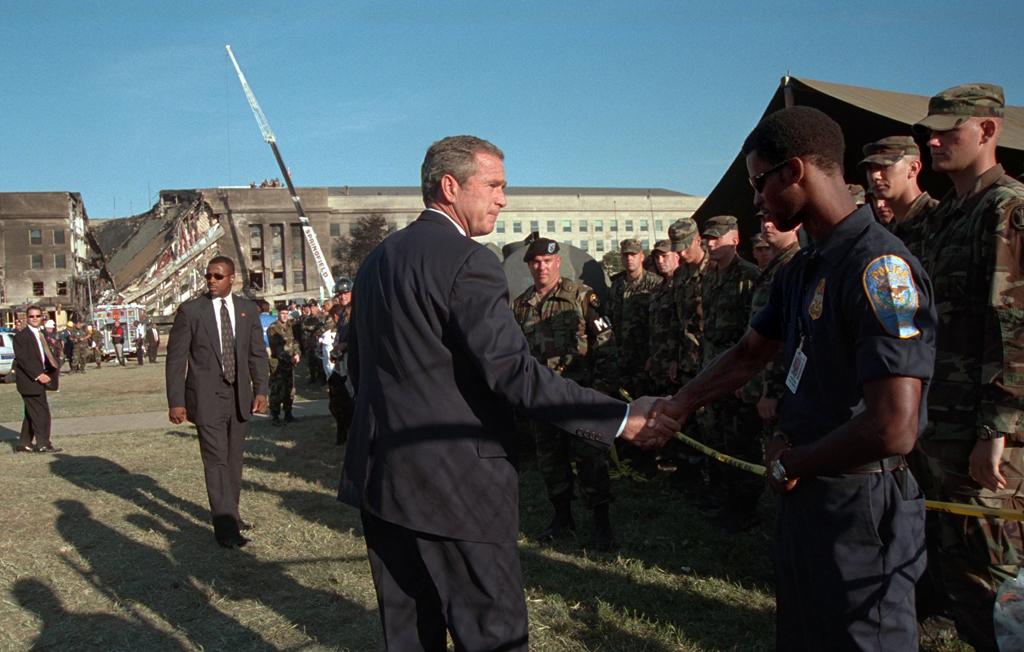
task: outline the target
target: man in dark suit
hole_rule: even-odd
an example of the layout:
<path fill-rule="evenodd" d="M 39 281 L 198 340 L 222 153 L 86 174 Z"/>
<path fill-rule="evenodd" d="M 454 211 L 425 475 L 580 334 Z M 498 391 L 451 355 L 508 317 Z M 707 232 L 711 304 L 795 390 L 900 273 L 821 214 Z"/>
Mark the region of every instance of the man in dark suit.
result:
<path fill-rule="evenodd" d="M 13 338 L 14 364 L 17 389 L 24 402 L 24 416 L 19 440 L 15 452 L 58 452 L 62 449 L 53 446 L 50 439 L 51 417 L 47 399 L 47 388 L 56 389 L 57 376 L 59 365 L 44 336 L 43 323 L 44 314 L 39 306 L 31 305 L 27 311 L 28 326 L 16 333 Z"/>
<path fill-rule="evenodd" d="M 355 283 L 353 319 L 349 337 L 349 370 L 356 387 L 356 408 L 343 467 L 339 499 L 360 509 L 386 644 L 389 650 L 446 650 L 446 628 L 459 650 L 527 650 L 527 616 L 516 544 L 518 529 L 518 485 L 513 408 L 558 427 L 595 446 L 608 448 L 617 435 L 641 443 L 661 443 L 678 425 L 666 419 L 643 431 L 651 399 L 630 406 L 564 379 L 535 361 L 509 308 L 507 282 L 495 256 L 470 238 L 490 233 L 505 201 L 503 154 L 492 144 L 469 135 L 442 139 L 428 150 L 422 169 L 422 190 L 427 209 L 408 227 L 389 237 L 364 260 Z"/>
<path fill-rule="evenodd" d="M 159 331 L 155 323 L 151 322 L 145 330 L 145 350 L 148 356 L 150 363 L 155 363 L 157 360 L 157 354 L 160 342 L 160 336 Z"/>
<path fill-rule="evenodd" d="M 245 528 L 238 513 L 244 444 L 250 414 L 266 412 L 268 367 L 257 305 L 250 300 L 231 295 L 235 269 L 233 259 L 220 255 L 209 262 L 205 276 L 209 293 L 179 305 L 168 339 L 165 372 L 170 421 L 176 425 L 189 420 L 197 426 L 215 537 L 220 545 L 230 548 L 244 546 L 248 541 L 239 531 Z"/>

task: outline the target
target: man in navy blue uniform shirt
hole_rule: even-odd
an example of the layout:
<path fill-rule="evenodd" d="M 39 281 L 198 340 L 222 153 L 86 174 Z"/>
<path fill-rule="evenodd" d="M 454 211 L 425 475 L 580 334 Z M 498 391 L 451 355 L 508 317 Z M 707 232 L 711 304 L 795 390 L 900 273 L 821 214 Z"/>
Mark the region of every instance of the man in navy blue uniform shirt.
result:
<path fill-rule="evenodd" d="M 778 407 L 780 435 L 767 447 L 767 480 L 778 495 L 774 552 L 777 604 L 777 649 L 790 651 L 836 649 L 917 650 L 914 585 L 925 565 L 924 497 L 901 457 L 911 451 L 926 420 L 926 393 L 934 362 L 936 318 L 930 281 L 917 261 L 897 238 L 875 222 L 869 207 L 857 208 L 845 186 L 842 165 L 844 145 L 841 128 L 821 111 L 808 107 L 791 107 L 764 118 L 742 146 L 757 208 L 783 232 L 802 224 L 813 243 L 776 274 L 769 302 L 753 319 L 743 338 L 662 407 L 668 413 L 685 419 L 699 407 L 731 393 L 768 362 L 782 345 L 787 372 L 786 389 Z"/>

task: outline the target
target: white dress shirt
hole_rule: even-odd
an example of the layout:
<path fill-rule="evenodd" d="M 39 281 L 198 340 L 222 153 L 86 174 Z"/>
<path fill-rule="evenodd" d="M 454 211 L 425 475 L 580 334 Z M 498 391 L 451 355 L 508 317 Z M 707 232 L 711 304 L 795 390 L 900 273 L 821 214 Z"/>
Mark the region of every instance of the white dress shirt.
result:
<path fill-rule="evenodd" d="M 29 326 L 28 327 L 32 332 L 36 342 L 44 367 L 47 363 L 47 361 L 41 338 L 41 336 L 43 333 L 43 329 Z"/>
<path fill-rule="evenodd" d="M 214 298 L 212 302 L 217 328 L 217 339 L 218 347 L 221 347 L 221 309 L 222 301 L 226 303 L 231 324 L 231 330 L 233 335 L 237 335 L 236 326 L 237 321 L 235 315 L 233 298 L 230 294 L 223 298 Z"/>

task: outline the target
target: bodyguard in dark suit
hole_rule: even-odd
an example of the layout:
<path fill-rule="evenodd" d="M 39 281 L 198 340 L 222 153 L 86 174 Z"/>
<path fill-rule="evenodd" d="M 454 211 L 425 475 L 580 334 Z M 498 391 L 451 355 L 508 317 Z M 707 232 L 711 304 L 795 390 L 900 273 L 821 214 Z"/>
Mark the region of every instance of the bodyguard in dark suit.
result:
<path fill-rule="evenodd" d="M 617 435 L 642 443 L 659 441 L 679 424 L 658 421 L 659 430 L 641 432 L 651 400 L 631 406 L 561 378 L 534 359 L 510 310 L 505 276 L 494 255 L 470 237 L 490 233 L 505 201 L 503 155 L 496 146 L 469 135 L 437 141 L 428 151 L 422 167 L 422 188 L 427 208 L 413 224 L 386 239 L 364 260 L 355 282 L 353 318 L 349 338 L 349 370 L 356 386 L 356 408 L 343 467 L 339 499 L 360 509 L 386 644 L 389 650 L 445 650 L 446 628 L 460 650 L 527 650 L 527 617 L 516 544 L 518 528 L 518 476 L 515 457 L 513 408 L 554 425 L 595 446 L 608 448 Z"/>
<path fill-rule="evenodd" d="M 170 422 L 179 424 L 187 420 L 195 424 L 198 431 L 205 478 L 216 540 L 224 547 L 240 547 L 249 541 L 239 533 L 242 523 L 238 512 L 244 443 L 250 414 L 266 412 L 268 368 L 258 308 L 254 302 L 230 294 L 234 276 L 234 263 L 229 257 L 217 256 L 209 262 L 205 276 L 210 293 L 179 305 L 168 340 L 165 372 Z"/>
<path fill-rule="evenodd" d="M 27 309 L 28 326 L 13 336 L 14 366 L 17 389 L 24 402 L 24 417 L 16 452 L 58 452 L 62 450 L 53 446 L 50 439 L 51 417 L 47 399 L 47 388 L 55 389 L 59 365 L 43 334 L 43 322 L 44 314 L 39 306 L 33 305 Z"/>

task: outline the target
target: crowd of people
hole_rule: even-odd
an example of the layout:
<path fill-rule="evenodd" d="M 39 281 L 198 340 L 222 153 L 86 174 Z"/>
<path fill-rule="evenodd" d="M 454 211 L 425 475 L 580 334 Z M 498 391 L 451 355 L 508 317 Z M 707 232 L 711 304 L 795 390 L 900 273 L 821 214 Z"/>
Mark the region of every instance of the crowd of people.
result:
<path fill-rule="evenodd" d="M 924 511 L 924 498 L 1021 511 L 1024 464 L 1024 390 L 1020 280 L 1024 239 L 1024 185 L 1005 174 L 995 158 L 1005 104 L 1001 87 L 970 83 L 938 93 L 913 131 L 857 145 L 864 153 L 857 170 L 844 170 L 845 143 L 840 125 L 816 108 L 791 107 L 766 116 L 742 146 L 761 229 L 750 241 L 755 263 L 739 256 L 739 220 L 729 215 L 675 221 L 647 253 L 634 238 L 619 244 L 623 271 L 614 277 L 605 306 L 591 288 L 561 274 L 560 243 L 542 236 L 522 251 L 534 284 L 512 299 L 496 258 L 470 238 L 490 232 L 505 202 L 503 153 L 491 143 L 467 135 L 442 139 L 429 149 L 422 168 L 425 213 L 370 253 L 354 281 L 341 278 L 330 301 L 260 311 L 266 346 L 242 348 L 236 315 L 249 308 L 218 293 L 235 275 L 231 259 L 213 259 L 206 273 L 211 295 L 181 308 L 168 346 L 184 364 L 168 365 L 170 420 L 198 423 L 217 541 L 229 548 L 246 544 L 237 502 L 241 469 L 236 439 L 248 414 L 269 407 L 274 426 L 293 421 L 294 373 L 299 360 L 307 360 L 311 383 L 328 385 L 340 443 L 348 443 L 338 498 L 360 510 L 388 648 L 443 649 L 446 632 L 464 649 L 527 649 L 525 610 L 515 544 L 518 534 L 517 417 L 530 421 L 553 517 L 538 538 L 552 540 L 575 533 L 572 501 L 578 492 L 592 514 L 593 546 L 604 551 L 617 545 L 611 523 L 610 445 L 639 472 L 669 471 L 682 489 L 732 534 L 756 525 L 764 486 L 776 492 L 775 549 L 778 649 L 917 649 L 919 618 L 950 617 L 960 637 L 979 650 L 996 650 L 992 611 L 996 588 L 1020 569 L 1021 521 Z M 764 479 L 709 460 L 673 438 L 679 428 L 725 454 L 767 466 Z M 947 174 L 954 187 L 938 201 L 919 189 L 922 144 L 928 148 L 933 170 Z M 194 339 L 198 333 L 221 332 L 207 381 L 197 379 L 210 343 Z M 204 383 L 226 402 L 214 409 L 182 389 Z M 189 320 L 214 320 L 217 330 L 195 331 Z M 260 373 L 258 349 L 270 358 L 269 382 Z M 230 348 L 249 357 L 247 377 L 242 374 Z M 620 392 L 641 398 L 626 406 L 617 399 Z M 847 181 L 864 181 L 863 198 Z"/>

